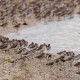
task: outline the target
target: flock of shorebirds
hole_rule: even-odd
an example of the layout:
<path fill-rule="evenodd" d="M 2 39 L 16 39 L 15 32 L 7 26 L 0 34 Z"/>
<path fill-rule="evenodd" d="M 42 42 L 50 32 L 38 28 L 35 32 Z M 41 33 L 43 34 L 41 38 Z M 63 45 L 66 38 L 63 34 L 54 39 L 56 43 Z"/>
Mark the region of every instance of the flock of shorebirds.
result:
<path fill-rule="evenodd" d="M 33 42 L 30 44 L 26 41 L 24 39 L 20 40 L 15 39 L 9 40 L 9 38 L 1 36 L 0 37 L 0 50 L 6 52 L 4 53 L 9 52 L 10 48 L 11 49 L 15 51 L 17 48 L 18 51 L 14 53 L 16 54 L 20 54 L 24 55 L 23 59 L 26 55 L 33 53 L 40 54 L 38 55 L 34 58 L 38 58 L 39 59 L 43 57 L 44 56 L 44 52 L 46 56 L 47 54 L 47 58 L 51 58 L 52 56 L 53 55 L 49 53 L 51 52 L 49 52 L 51 48 L 51 45 L 49 44 L 44 44 L 46 43 L 39 45 L 38 44 Z M 72 66 L 75 59 L 80 56 L 80 55 L 75 56 L 74 52 L 68 51 L 70 52 L 64 51 L 62 51 L 56 54 L 59 56 L 54 59 L 54 60 L 47 63 L 45 64 L 48 65 L 53 65 L 55 61 L 56 63 L 60 62 L 64 62 L 63 63 L 67 61 L 70 61 L 70 66 Z M 73 65 L 77 67 L 78 67 L 78 71 L 79 71 L 78 73 L 80 74 L 80 70 L 79 70 L 80 66 L 80 62 L 78 62 Z"/>
<path fill-rule="evenodd" d="M 32 52 L 36 51 L 37 52 L 44 53 L 45 50 L 48 51 L 51 49 L 51 45 L 49 44 L 44 44 L 46 43 L 39 45 L 38 44 L 33 42 L 31 44 L 27 44 L 29 43 L 23 39 L 21 40 L 14 39 L 10 40 L 9 39 L 9 38 L 4 37 L 0 36 L 0 49 L 4 50 L 5 52 L 10 50 L 11 49 L 15 49 L 13 50 L 18 49 L 19 49 L 19 53 L 18 51 L 19 55 L 25 48 L 26 52 L 25 55 L 29 53 L 28 52 L 32 51 Z"/>
<path fill-rule="evenodd" d="M 14 23 L 16 19 L 17 18 L 13 16 L 17 15 L 15 14 L 18 13 L 20 14 L 19 18 L 24 21 L 22 22 L 24 22 L 26 17 L 28 19 L 30 19 L 28 18 L 34 15 L 36 19 L 46 19 L 47 17 L 55 19 L 56 16 L 58 19 L 59 20 L 61 20 L 62 16 L 65 20 L 66 15 L 68 18 L 68 15 L 71 19 L 73 17 L 73 13 L 74 15 L 75 13 L 80 15 L 80 0 L 32 0 L 32 2 L 28 1 L 28 0 L 26 1 L 22 0 L 22 2 L 17 4 L 11 4 L 13 5 L 9 4 L 7 3 L 9 2 L 1 0 L 1 1 L 2 5 L 1 3 L 0 20 L 4 21 L 2 22 L 4 23 L 0 26 L 3 26 L 4 24 L 7 25 L 8 23 L 9 22 L 4 19 L 8 19 L 6 20 L 10 19 L 5 17 L 9 16 L 11 17 L 10 20 L 11 18 L 10 22 L 11 20 L 13 24 Z M 79 6 L 79 9 L 76 13 L 75 11 L 78 6 Z M 11 5 L 11 7 L 8 7 L 8 5 Z M 23 8 L 23 4 L 25 7 L 26 8 Z M 6 7 L 3 7 L 4 6 Z M 10 10 L 12 11 L 9 11 Z"/>

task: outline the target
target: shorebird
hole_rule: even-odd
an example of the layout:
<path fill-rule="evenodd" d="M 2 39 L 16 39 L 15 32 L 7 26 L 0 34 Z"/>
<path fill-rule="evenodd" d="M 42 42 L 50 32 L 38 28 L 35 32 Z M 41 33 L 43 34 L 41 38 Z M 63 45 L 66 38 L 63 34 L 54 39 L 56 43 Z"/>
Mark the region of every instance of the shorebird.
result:
<path fill-rule="evenodd" d="M 44 53 L 39 53 L 34 57 L 37 58 L 42 58 L 44 55 Z"/>
<path fill-rule="evenodd" d="M 28 52 L 31 53 L 37 53 L 38 44 L 37 43 L 33 43 L 33 42 L 28 46 L 29 50 Z"/>
<path fill-rule="evenodd" d="M 28 42 L 23 39 L 21 40 L 22 42 L 23 47 L 27 47 L 28 46 Z"/>
<path fill-rule="evenodd" d="M 18 48 L 21 48 L 23 45 L 22 40 L 17 40 L 18 46 Z"/>
<path fill-rule="evenodd" d="M 3 22 L 0 26 L 4 28 L 8 25 L 7 19 L 6 21 L 3 21 Z"/>
<path fill-rule="evenodd" d="M 57 60 L 61 60 L 62 62 L 66 62 L 64 60 L 65 54 L 61 54 L 61 56 L 60 54 L 58 58 L 55 59 Z"/>
<path fill-rule="evenodd" d="M 59 61 L 64 62 L 64 56 L 65 58 L 64 54 L 62 54 L 57 57 L 52 61 L 46 64 L 47 65 L 54 65 L 52 64 L 57 63 L 61 62 Z M 51 57 L 51 56 L 50 55 L 50 57 Z"/>
<path fill-rule="evenodd" d="M 33 41 L 28 47 L 29 49 L 33 49 L 35 47 L 35 43 Z"/>
<path fill-rule="evenodd" d="M 27 55 L 28 54 L 28 50 L 25 48 L 23 48 L 21 54 L 23 55 Z"/>
<path fill-rule="evenodd" d="M 40 46 L 36 48 L 35 52 L 36 54 L 35 58 L 42 58 L 45 54 L 44 53 L 46 46 L 47 45 L 44 44 L 40 45 Z"/>
<path fill-rule="evenodd" d="M 60 54 L 62 55 L 58 55 L 54 60 L 54 62 L 61 65 L 64 65 L 65 59 L 64 61 L 65 55 L 66 54 Z M 61 63 L 62 63 L 63 64 L 61 64 Z"/>
<path fill-rule="evenodd" d="M 78 62 L 73 65 L 76 66 L 78 68 L 79 74 L 80 72 L 80 62 Z"/>
<path fill-rule="evenodd" d="M 74 61 L 79 60 L 80 58 L 80 54 L 74 56 Z"/>
<path fill-rule="evenodd" d="M 37 43 L 33 44 L 35 45 L 33 48 L 33 50 L 37 50 L 38 48 L 38 44 Z"/>
<path fill-rule="evenodd" d="M 50 49 L 51 49 L 51 45 L 49 44 L 47 45 L 46 46 L 47 53 L 49 53 Z"/>
<path fill-rule="evenodd" d="M 16 41 L 18 42 L 18 46 L 23 48 L 27 47 L 28 43 L 28 42 L 23 39 L 21 40 Z"/>
<path fill-rule="evenodd" d="M 18 43 L 16 39 L 15 41 L 14 38 L 10 43 L 10 48 L 9 49 L 17 48 Z"/>
<path fill-rule="evenodd" d="M 66 50 L 60 52 L 56 54 L 59 54 L 57 55 L 65 54 L 66 56 Z"/>
<path fill-rule="evenodd" d="M 69 51 L 65 53 L 67 54 L 65 55 L 74 57 L 75 54 L 73 53 L 75 52 Z"/>
<path fill-rule="evenodd" d="M 70 67 L 72 67 L 72 63 L 74 59 L 74 55 L 75 55 L 73 52 L 69 51 L 68 53 L 67 51 L 64 59 L 66 61 L 64 62 L 69 61 L 70 65 Z"/>
<path fill-rule="evenodd" d="M 2 52 L 3 50 L 5 53 L 10 50 L 8 48 L 8 43 L 6 41 L 4 44 L 3 42 L 1 46 L 0 44 L 0 48 Z"/>
<path fill-rule="evenodd" d="M 18 29 L 19 29 L 21 24 L 16 22 L 16 25 L 12 27 L 16 28 L 18 34 Z"/>
<path fill-rule="evenodd" d="M 0 41 L 3 42 L 9 41 L 9 38 L 1 36 L 0 37 Z"/>
<path fill-rule="evenodd" d="M 68 61 L 70 62 L 70 67 L 72 67 L 72 62 L 73 58 L 74 57 L 70 56 L 65 59 L 64 60 L 65 62 Z"/>
<path fill-rule="evenodd" d="M 20 48 L 16 50 L 16 54 L 21 54 L 23 50 L 24 49 Z"/>
<path fill-rule="evenodd" d="M 41 45 L 37 48 L 37 50 L 35 51 L 42 53 L 46 50 L 46 44 L 45 43 Z"/>
<path fill-rule="evenodd" d="M 0 48 L 0 49 L 4 49 L 9 45 L 6 43 L 1 43 Z"/>

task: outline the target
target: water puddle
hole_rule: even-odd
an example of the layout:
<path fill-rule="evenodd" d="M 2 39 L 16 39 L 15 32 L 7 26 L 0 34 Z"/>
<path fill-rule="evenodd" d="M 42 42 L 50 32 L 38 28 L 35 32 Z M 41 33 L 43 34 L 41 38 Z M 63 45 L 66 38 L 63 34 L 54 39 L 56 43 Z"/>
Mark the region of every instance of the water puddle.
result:
<path fill-rule="evenodd" d="M 27 28 L 28 29 L 23 30 L 19 32 L 21 34 L 19 35 L 15 34 L 17 33 L 12 33 L 7 35 L 5 35 L 11 39 L 13 38 L 22 39 L 22 38 L 26 39 L 29 43 L 34 42 L 36 42 L 40 44 L 43 43 L 50 43 L 52 47 L 51 52 L 54 53 L 64 50 L 74 51 L 77 55 L 78 54 L 80 53 L 80 20 L 79 16 L 76 15 L 73 19 L 70 20 L 68 19 L 64 21 L 62 21 L 56 22 L 58 21 L 51 22 L 47 22 L 49 23 L 45 24 L 42 22 L 38 23 L 36 26 Z"/>

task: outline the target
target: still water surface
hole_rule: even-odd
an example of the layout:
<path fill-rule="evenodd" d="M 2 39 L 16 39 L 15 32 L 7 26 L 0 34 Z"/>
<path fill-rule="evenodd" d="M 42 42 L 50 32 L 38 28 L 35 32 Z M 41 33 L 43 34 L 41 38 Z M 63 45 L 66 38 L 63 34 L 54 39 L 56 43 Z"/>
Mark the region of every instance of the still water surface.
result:
<path fill-rule="evenodd" d="M 60 22 L 55 21 L 53 22 L 49 22 L 46 24 L 45 24 L 42 22 L 39 23 L 33 27 L 30 27 L 26 29 L 19 32 L 21 34 L 17 35 L 16 33 L 12 33 L 5 36 L 9 37 L 10 39 L 14 38 L 21 39 L 23 38 L 26 39 L 29 43 L 34 42 L 36 42 L 40 44 L 43 43 L 50 43 L 52 47 L 51 51 L 49 52 L 54 53 L 64 50 L 74 51 L 76 54 L 80 54 L 80 20 L 79 16 L 76 15 L 73 19 L 70 20 L 68 19 L 64 21 L 58 21 Z"/>

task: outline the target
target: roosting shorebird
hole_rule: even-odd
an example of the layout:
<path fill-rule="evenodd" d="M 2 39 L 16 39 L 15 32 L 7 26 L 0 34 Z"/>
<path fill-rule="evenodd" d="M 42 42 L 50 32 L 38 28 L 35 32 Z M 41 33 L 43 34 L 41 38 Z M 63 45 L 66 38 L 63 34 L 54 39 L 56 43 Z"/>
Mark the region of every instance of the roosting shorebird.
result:
<path fill-rule="evenodd" d="M 47 45 L 46 46 L 47 53 L 49 53 L 50 49 L 51 49 L 51 45 L 49 44 Z"/>
<path fill-rule="evenodd" d="M 80 62 L 78 62 L 75 64 L 73 65 L 76 66 L 78 68 L 78 72 L 76 73 L 80 74 Z"/>
<path fill-rule="evenodd" d="M 34 47 L 34 42 L 33 42 L 27 47 L 30 48 Z"/>
<path fill-rule="evenodd" d="M 44 55 L 44 53 L 38 53 L 38 56 L 37 54 L 35 58 L 42 58 Z"/>
<path fill-rule="evenodd" d="M 23 39 L 19 41 L 21 42 L 20 43 L 21 47 L 23 47 L 23 48 L 28 46 L 28 42 Z"/>
<path fill-rule="evenodd" d="M 8 25 L 7 20 L 0 25 L 0 26 L 4 28 Z"/>
<path fill-rule="evenodd" d="M 37 50 L 38 46 L 37 42 L 36 44 L 35 42 L 35 48 L 34 46 L 33 50 Z"/>
<path fill-rule="evenodd" d="M 21 24 L 16 22 L 16 25 L 12 27 L 16 28 L 18 34 L 18 29 L 19 29 Z"/>
<path fill-rule="evenodd" d="M 9 38 L 1 36 L 0 37 L 0 41 L 4 43 L 4 42 L 9 41 Z"/>
<path fill-rule="evenodd" d="M 46 48 L 46 44 L 45 43 L 43 44 L 38 47 L 37 47 L 36 51 L 37 55 L 35 58 L 42 58 L 44 56 L 44 52 Z"/>
<path fill-rule="evenodd" d="M 74 52 L 70 51 L 68 52 L 66 52 L 66 53 L 68 57 L 65 61 L 70 61 L 70 66 L 72 66 L 72 63 L 74 60 L 75 55 Z"/>
<path fill-rule="evenodd" d="M 73 53 L 75 52 L 69 51 L 65 53 L 67 54 L 65 55 L 74 57 L 75 54 Z"/>
<path fill-rule="evenodd" d="M 45 43 L 41 45 L 37 48 L 37 50 L 35 51 L 42 53 L 46 50 L 46 44 Z"/>
<path fill-rule="evenodd" d="M 27 47 L 32 50 L 36 50 L 38 48 L 38 44 L 33 42 Z"/>
<path fill-rule="evenodd" d="M 54 63 L 65 62 L 64 59 L 65 55 L 63 54 L 62 54 L 57 57 L 52 61 L 46 64 L 47 65 L 53 65 Z"/>
<path fill-rule="evenodd" d="M 61 54 L 58 58 L 55 59 L 55 61 L 59 61 L 58 60 L 62 62 L 65 62 L 64 58 L 65 56 L 65 54 Z"/>
<path fill-rule="evenodd" d="M 6 54 L 7 51 L 9 51 L 8 44 L 6 41 L 4 44 L 3 42 L 1 46 L 0 44 L 0 48 L 2 52 L 3 50 Z"/>
<path fill-rule="evenodd" d="M 72 62 L 74 59 L 74 54 L 75 56 L 74 52 L 70 51 L 68 52 L 66 51 L 64 60 L 65 62 L 68 61 L 70 62 L 70 66 L 72 67 Z"/>
<path fill-rule="evenodd" d="M 19 54 L 26 55 L 28 54 L 28 50 L 25 48 L 19 48 L 17 53 L 15 54 Z"/>
<path fill-rule="evenodd" d="M 65 60 L 64 58 L 65 63 L 66 61 L 70 61 L 70 67 L 72 67 L 72 62 L 73 58 L 74 57 L 71 56 L 67 57 Z"/>
<path fill-rule="evenodd" d="M 16 54 L 20 54 L 22 51 L 22 49 L 16 49 L 19 51 L 16 51 Z"/>
<path fill-rule="evenodd" d="M 66 53 L 65 49 L 64 51 L 62 51 L 56 54 L 59 54 L 57 55 L 65 54 L 66 54 Z"/>
<path fill-rule="evenodd" d="M 18 44 L 17 40 L 15 40 L 13 39 L 10 43 L 10 49 L 16 48 Z"/>
<path fill-rule="evenodd" d="M 7 48 L 8 44 L 7 43 L 3 43 L 0 45 L 0 49 L 4 49 Z"/>

